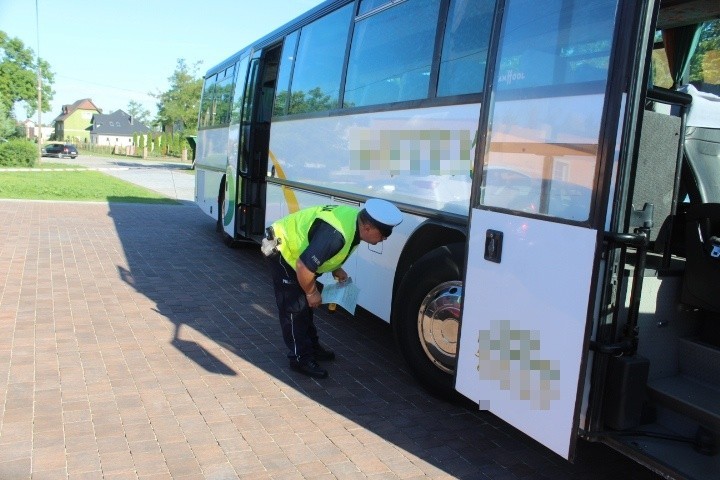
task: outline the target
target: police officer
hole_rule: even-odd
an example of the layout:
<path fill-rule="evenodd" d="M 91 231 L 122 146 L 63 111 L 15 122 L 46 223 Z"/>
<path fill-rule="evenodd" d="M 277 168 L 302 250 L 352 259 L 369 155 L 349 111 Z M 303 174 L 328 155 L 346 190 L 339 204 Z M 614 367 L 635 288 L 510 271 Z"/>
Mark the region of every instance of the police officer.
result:
<path fill-rule="evenodd" d="M 291 369 L 315 378 L 326 378 L 329 374 L 316 361 L 334 360 L 335 353 L 319 344 L 318 333 L 313 320 L 313 310 L 322 303 L 321 294 L 317 287 L 316 278 L 323 273 L 330 271 L 339 282 L 346 281 L 348 277 L 342 266 L 361 240 L 374 245 L 389 237 L 393 228 L 402 221 L 402 214 L 392 203 L 379 199 L 369 199 L 362 210 L 344 205 L 331 205 L 310 207 L 289 215 L 273 223 L 268 229 L 268 236 L 263 242 L 263 252 L 269 260 L 283 338 L 289 350 L 288 356 Z"/>

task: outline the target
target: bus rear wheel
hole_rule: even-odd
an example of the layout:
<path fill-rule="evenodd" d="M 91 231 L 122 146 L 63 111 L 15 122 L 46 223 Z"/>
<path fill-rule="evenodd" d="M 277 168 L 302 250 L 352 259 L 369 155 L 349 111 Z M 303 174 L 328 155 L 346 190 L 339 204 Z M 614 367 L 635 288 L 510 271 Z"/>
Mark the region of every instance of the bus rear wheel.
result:
<path fill-rule="evenodd" d="M 453 379 L 457 361 L 457 347 L 460 319 L 460 308 L 463 289 L 462 284 L 463 244 L 454 244 L 435 249 L 419 259 L 404 276 L 397 293 L 394 304 L 393 331 L 401 352 L 415 378 L 428 390 L 434 394 L 444 398 L 455 398 Z"/>

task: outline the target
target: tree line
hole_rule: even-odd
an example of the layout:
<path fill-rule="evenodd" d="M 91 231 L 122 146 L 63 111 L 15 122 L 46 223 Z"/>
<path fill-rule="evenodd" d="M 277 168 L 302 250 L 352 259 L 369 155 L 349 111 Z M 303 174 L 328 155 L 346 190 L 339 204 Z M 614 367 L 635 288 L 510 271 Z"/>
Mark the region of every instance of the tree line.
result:
<path fill-rule="evenodd" d="M 0 138 L 10 138 L 24 135 L 18 129 L 14 111 L 17 105 L 23 105 L 28 118 L 32 118 L 40 107 L 42 112 L 50 112 L 50 104 L 55 94 L 53 87 L 55 77 L 50 65 L 41 58 L 37 58 L 34 51 L 17 38 L 10 38 L 5 32 L 0 30 Z M 154 118 L 150 118 L 150 113 L 141 103 L 134 100 L 130 101 L 126 111 L 138 121 L 159 131 L 183 131 L 186 136 L 196 133 L 202 83 L 202 77 L 199 73 L 200 61 L 190 65 L 181 57 L 177 62 L 175 70 L 169 78 L 169 88 L 163 92 L 149 92 L 157 101 L 157 113 Z M 37 86 L 38 82 L 38 65 L 42 81 L 42 105 L 38 106 Z"/>

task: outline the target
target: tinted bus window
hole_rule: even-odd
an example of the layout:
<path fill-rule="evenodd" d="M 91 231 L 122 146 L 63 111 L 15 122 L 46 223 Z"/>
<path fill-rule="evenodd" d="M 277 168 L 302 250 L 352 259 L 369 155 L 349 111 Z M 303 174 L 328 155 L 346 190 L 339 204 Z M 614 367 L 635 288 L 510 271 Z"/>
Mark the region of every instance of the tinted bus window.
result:
<path fill-rule="evenodd" d="M 301 30 L 294 70 L 292 77 L 291 95 L 289 113 L 294 114 L 328 110 L 338 107 L 340 83 L 352 9 L 352 3 L 306 26 Z"/>
<path fill-rule="evenodd" d="M 352 42 L 345 88 L 344 107 L 352 107 L 427 98 L 438 16 L 439 4 L 436 0 L 407 0 L 358 21 L 355 26 Z"/>
<path fill-rule="evenodd" d="M 217 75 L 214 75 L 205 79 L 200 110 L 200 116 L 199 127 L 208 127 L 212 125 L 214 112 L 214 89 Z"/>
<path fill-rule="evenodd" d="M 359 8 L 358 15 L 363 15 L 383 5 L 392 3 L 392 0 L 361 0 Z"/>
<path fill-rule="evenodd" d="M 488 53 L 488 46 L 495 4 L 494 0 L 452 0 L 445 29 L 439 75 L 438 89 L 437 96 L 445 96 L 482 92 L 486 64 Z"/>
<path fill-rule="evenodd" d="M 215 86 L 214 97 L 216 106 L 213 126 L 221 126 L 229 124 L 232 99 L 234 76 L 234 66 L 225 69 L 227 70 L 218 74 L 218 81 Z"/>
<path fill-rule="evenodd" d="M 290 82 L 299 32 L 296 31 L 287 36 L 285 39 L 280 61 L 280 65 L 277 82 L 277 94 L 274 105 L 273 116 L 281 116 L 287 114 L 289 96 Z"/>
<path fill-rule="evenodd" d="M 240 122 L 243 102 L 243 96 L 245 88 L 246 75 L 247 73 L 248 57 L 246 56 L 238 62 L 232 108 L 231 115 L 231 123 L 236 124 Z"/>
<path fill-rule="evenodd" d="M 595 181 L 597 156 L 609 63 L 609 55 L 615 26 L 616 0 L 547 0 L 541 3 L 534 0 L 517 0 L 506 10 L 498 54 L 498 66 L 495 79 L 497 90 L 491 105 L 492 125 L 481 193 L 481 204 L 581 222 L 588 220 Z"/>
<path fill-rule="evenodd" d="M 716 95 L 720 94 L 720 19 L 701 24 L 699 28 L 699 37 L 697 46 L 693 50 L 689 65 L 678 85 L 690 83 L 700 91 L 712 93 Z M 673 76 L 670 70 L 664 43 L 662 31 L 657 31 L 655 37 L 655 46 L 652 57 L 652 75 L 651 80 L 653 85 L 668 88 L 673 88 Z"/>
<path fill-rule="evenodd" d="M 523 34 L 513 36 L 513 41 L 501 44 L 502 60 L 498 67 L 498 91 L 552 85 L 556 86 L 606 80 L 613 31 L 615 8 L 614 2 L 601 1 L 593 3 L 582 9 L 575 7 L 576 2 L 569 3 L 556 0 L 543 2 L 526 2 L 527 11 L 517 13 L 511 12 L 513 16 L 508 15 L 507 23 L 513 25 Z"/>

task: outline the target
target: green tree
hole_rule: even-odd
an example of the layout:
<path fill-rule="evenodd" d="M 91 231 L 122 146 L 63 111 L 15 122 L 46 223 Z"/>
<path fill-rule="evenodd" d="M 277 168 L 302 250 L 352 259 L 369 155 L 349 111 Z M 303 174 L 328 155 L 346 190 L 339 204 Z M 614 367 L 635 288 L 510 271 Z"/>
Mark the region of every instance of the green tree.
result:
<path fill-rule="evenodd" d="M 141 123 L 144 125 L 149 126 L 150 118 L 150 112 L 142 106 L 142 104 L 136 101 L 132 100 L 128 104 L 127 109 L 127 113 L 132 116 L 135 122 Z"/>
<path fill-rule="evenodd" d="M 37 110 L 37 67 L 33 50 L 25 47 L 22 41 L 17 38 L 9 38 L 5 31 L 0 31 L 0 102 L 11 116 L 16 103 L 24 101 L 27 115 L 30 118 Z M 52 85 L 54 81 L 54 75 L 51 71 L 49 65 L 46 61 L 39 59 L 40 70 L 42 79 L 42 104 L 41 109 L 44 113 L 50 110 L 50 102 L 53 97 Z"/>
<path fill-rule="evenodd" d="M 202 78 L 197 74 L 201 61 L 189 67 L 184 59 L 178 59 L 176 69 L 168 79 L 171 87 L 165 92 L 152 95 L 159 100 L 157 104 L 158 110 L 157 118 L 160 124 L 165 127 L 169 126 L 173 128 L 179 126 L 187 132 L 195 132 L 197 128 L 197 123 L 202 86 Z"/>
<path fill-rule="evenodd" d="M 15 121 L 6 109 L 4 105 L 0 102 L 0 138 L 6 139 L 11 137 L 16 136 L 17 132 L 16 123 Z"/>
<path fill-rule="evenodd" d="M 302 91 L 293 92 L 290 98 L 290 109 L 288 114 L 295 114 L 329 110 L 337 107 L 337 99 L 323 93 L 321 89 L 318 87 L 311 90 L 306 93 Z M 274 115 L 283 115 L 288 94 L 287 90 L 278 93 L 274 109 Z"/>
<path fill-rule="evenodd" d="M 720 83 L 720 20 L 715 20 L 706 23 L 702 26 L 698 46 L 691 64 L 690 73 L 690 80 L 716 84 Z"/>

